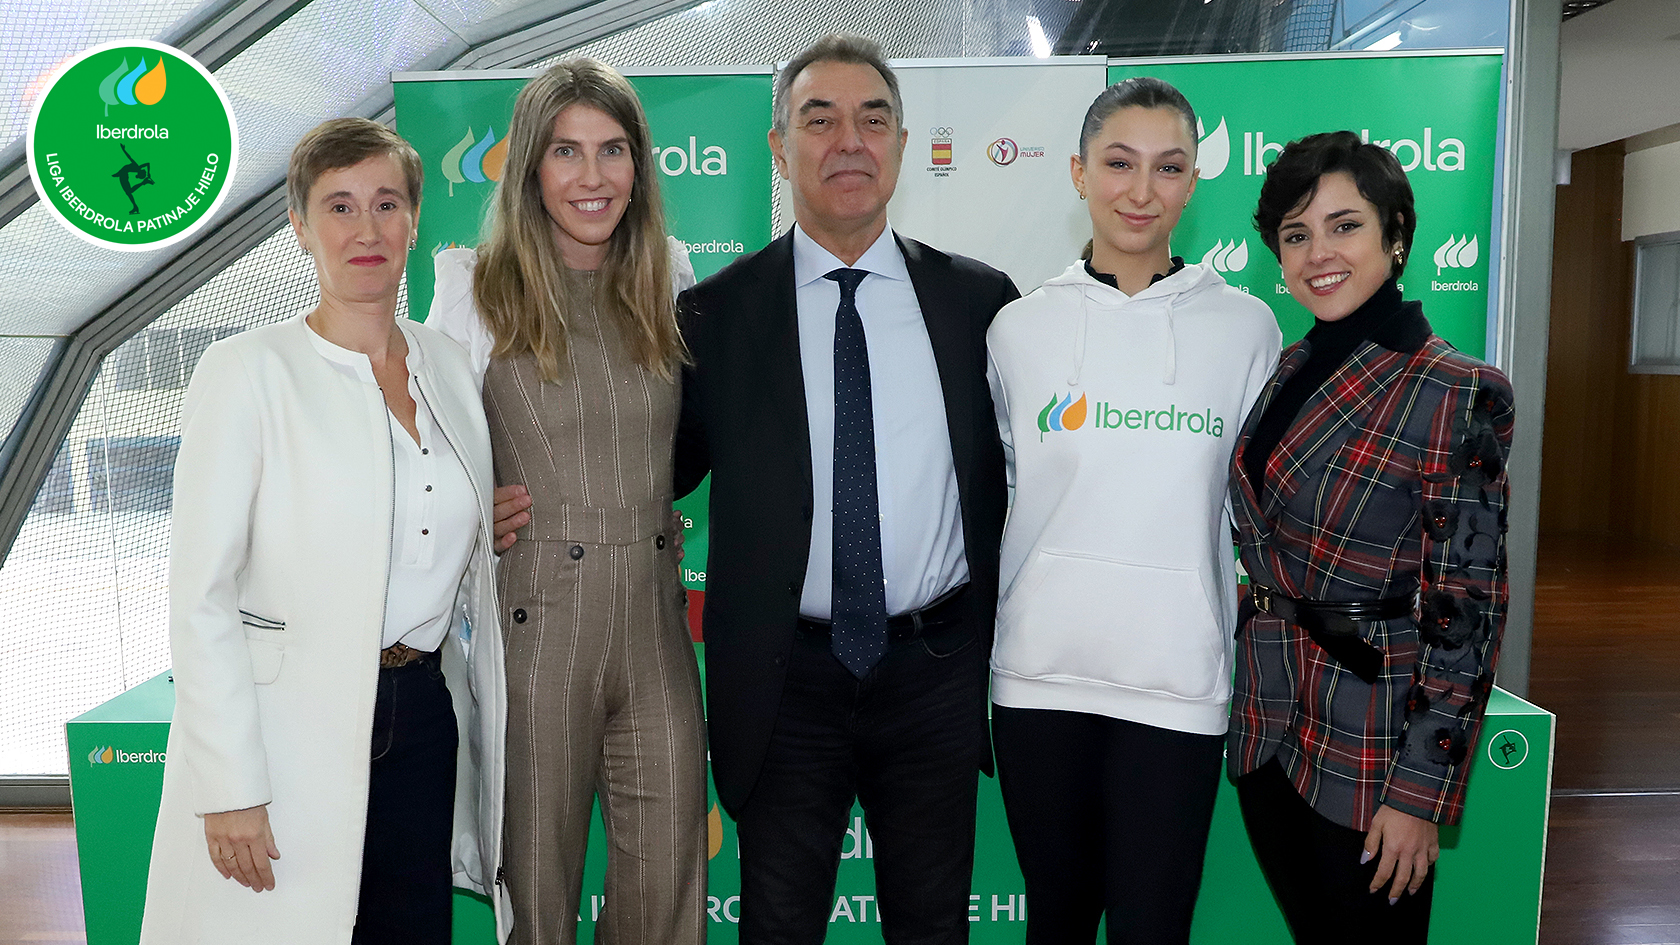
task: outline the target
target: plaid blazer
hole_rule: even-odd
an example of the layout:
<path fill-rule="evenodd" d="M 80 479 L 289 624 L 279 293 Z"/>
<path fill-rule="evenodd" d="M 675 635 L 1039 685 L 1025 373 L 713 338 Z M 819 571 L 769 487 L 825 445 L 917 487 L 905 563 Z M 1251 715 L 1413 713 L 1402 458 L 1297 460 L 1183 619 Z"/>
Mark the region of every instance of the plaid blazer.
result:
<path fill-rule="evenodd" d="M 1445 825 L 1457 822 L 1493 675 L 1507 604 L 1505 530 L 1508 487 L 1504 469 L 1513 427 L 1512 391 L 1503 373 L 1459 352 L 1433 333 L 1414 301 L 1382 327 L 1306 403 L 1267 461 L 1264 487 L 1256 494 L 1242 460 L 1255 426 L 1283 382 L 1304 364 L 1310 351 L 1304 341 L 1291 347 L 1243 426 L 1233 457 L 1231 495 L 1243 563 L 1251 580 L 1290 597 L 1345 602 L 1418 595 L 1412 616 L 1363 625 L 1367 640 L 1385 652 L 1384 671 L 1369 685 L 1317 646 L 1303 629 L 1245 605 L 1239 623 L 1229 757 L 1231 776 L 1241 776 L 1276 758 L 1301 794 L 1320 814 L 1363 832 L 1380 804 Z"/>

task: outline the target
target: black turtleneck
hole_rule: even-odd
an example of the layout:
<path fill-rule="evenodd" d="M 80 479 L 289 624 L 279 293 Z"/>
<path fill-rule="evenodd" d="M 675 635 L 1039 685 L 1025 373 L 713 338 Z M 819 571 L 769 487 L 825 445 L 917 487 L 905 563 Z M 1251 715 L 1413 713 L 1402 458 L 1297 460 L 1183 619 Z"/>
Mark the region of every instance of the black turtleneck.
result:
<path fill-rule="evenodd" d="M 1264 489 L 1266 462 L 1305 404 L 1353 354 L 1364 342 L 1371 341 L 1395 351 L 1408 352 L 1419 350 L 1431 331 L 1418 302 L 1404 302 L 1395 278 L 1390 278 L 1355 311 L 1336 321 L 1317 321 L 1303 340 L 1309 352 L 1305 363 L 1282 384 L 1256 425 L 1243 456 L 1244 469 L 1256 494 Z"/>
<path fill-rule="evenodd" d="M 1097 272 L 1092 265 L 1090 259 L 1085 259 L 1084 264 L 1085 270 L 1090 277 L 1109 286 L 1118 290 L 1117 278 L 1113 274 Z M 1153 273 L 1150 286 L 1176 273 L 1186 266 L 1182 257 L 1175 256 L 1171 257 L 1170 266 L 1166 273 Z"/>

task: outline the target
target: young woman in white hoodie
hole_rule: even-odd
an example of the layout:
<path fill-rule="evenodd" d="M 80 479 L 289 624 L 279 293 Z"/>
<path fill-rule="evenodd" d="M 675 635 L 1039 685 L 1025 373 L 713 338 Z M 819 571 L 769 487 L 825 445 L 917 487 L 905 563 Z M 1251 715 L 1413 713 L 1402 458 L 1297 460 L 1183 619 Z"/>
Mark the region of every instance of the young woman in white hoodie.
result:
<path fill-rule="evenodd" d="M 1197 118 L 1183 95 L 1160 79 L 1134 78 L 1108 88 L 1091 104 L 1071 166 L 1072 182 L 1091 212 L 1093 238 L 1082 260 L 999 313 L 988 332 L 989 380 L 1009 465 L 1012 505 L 1002 543 L 1002 592 L 992 666 L 994 738 L 1004 800 L 1032 908 L 1026 942 L 1091 942 L 1105 914 L 1109 942 L 1187 942 L 1220 773 L 1231 689 L 1236 583 L 1226 497 L 1227 473 L 1238 427 L 1276 364 L 1281 334 L 1267 305 L 1230 286 L 1208 265 L 1188 265 L 1170 253 L 1170 236 L 1196 187 Z"/>

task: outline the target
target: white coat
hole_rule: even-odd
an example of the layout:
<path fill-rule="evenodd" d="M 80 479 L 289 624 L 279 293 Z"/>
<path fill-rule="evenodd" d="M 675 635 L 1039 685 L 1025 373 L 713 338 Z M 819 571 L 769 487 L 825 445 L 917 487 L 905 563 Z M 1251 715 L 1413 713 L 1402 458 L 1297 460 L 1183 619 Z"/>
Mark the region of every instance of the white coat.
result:
<path fill-rule="evenodd" d="M 369 777 L 371 733 L 395 503 L 391 419 L 379 389 L 343 374 L 315 350 L 301 316 L 215 343 L 200 360 L 186 395 L 174 484 L 175 502 L 170 554 L 170 628 L 176 698 L 142 928 L 141 945 L 349 943 L 356 918 Z M 494 587 L 491 451 L 478 388 L 460 346 L 431 330 L 404 320 L 403 331 L 423 357 L 414 374 L 441 431 L 463 461 L 480 503 L 480 533 L 457 599 L 457 620 L 444 645 L 443 665 L 460 728 L 453 855 L 454 883 L 492 896 L 503 941 L 511 913 L 495 874 L 500 861 L 505 704 L 502 649 Z M 281 860 L 273 861 L 275 889 L 258 894 L 219 874 L 209 858 L 201 815 L 265 804 Z"/>

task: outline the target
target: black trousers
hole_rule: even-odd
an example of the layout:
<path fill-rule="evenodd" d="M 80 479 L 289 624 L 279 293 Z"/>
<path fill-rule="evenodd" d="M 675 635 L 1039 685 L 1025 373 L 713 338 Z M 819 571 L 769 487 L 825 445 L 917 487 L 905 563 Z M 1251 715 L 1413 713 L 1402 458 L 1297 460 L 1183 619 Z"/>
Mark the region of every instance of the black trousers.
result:
<path fill-rule="evenodd" d="M 449 945 L 452 933 L 452 886 L 451 853 L 458 730 L 455 715 L 438 656 L 433 654 L 402 667 L 380 670 L 374 712 L 369 795 L 358 911 L 352 945 Z"/>
<path fill-rule="evenodd" d="M 761 774 L 737 821 L 741 855 L 741 942 L 745 945 L 822 942 L 828 929 L 842 844 L 854 798 L 861 802 L 873 847 L 877 905 L 884 941 L 893 945 L 967 942 L 979 764 L 986 747 L 985 708 L 988 656 L 966 621 L 956 620 L 917 639 L 896 643 L 863 680 L 856 679 L 833 655 L 827 633 L 802 630 L 794 643 L 776 725 Z"/>
<path fill-rule="evenodd" d="M 1026 938 L 1029 945 L 1094 942 L 1099 921 L 1105 917 L 1108 943 L 1188 943 L 1222 763 L 1224 737 L 1179 732 L 1087 713 L 1013 708 L 993 704 L 993 736 L 1003 797 L 1029 903 Z"/>
<path fill-rule="evenodd" d="M 1388 904 L 1388 887 L 1371 894 L 1368 887 L 1379 865 L 1379 858 L 1361 866 L 1365 833 L 1327 820 L 1306 803 L 1275 759 L 1255 771 L 1238 778 L 1236 783 L 1245 825 L 1262 870 L 1298 945 L 1358 942 L 1364 945 L 1425 945 L 1435 878 L 1434 869 L 1416 894 L 1402 893 L 1396 905 Z"/>

